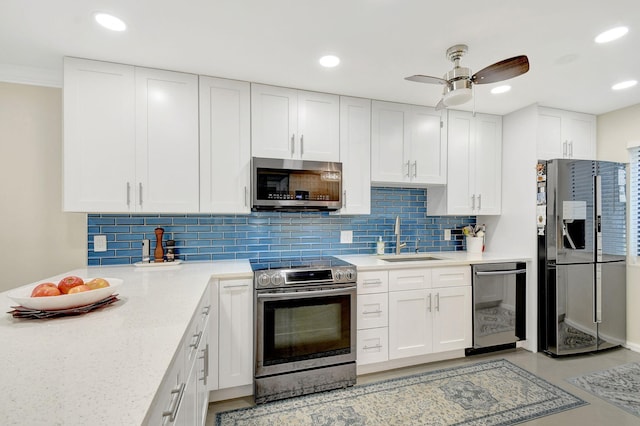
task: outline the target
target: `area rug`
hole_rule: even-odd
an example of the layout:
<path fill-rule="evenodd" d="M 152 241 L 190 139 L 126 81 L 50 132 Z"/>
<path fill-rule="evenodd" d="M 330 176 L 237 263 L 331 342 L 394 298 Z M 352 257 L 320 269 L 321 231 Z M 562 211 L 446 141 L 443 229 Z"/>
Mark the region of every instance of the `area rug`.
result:
<path fill-rule="evenodd" d="M 515 311 L 499 306 L 495 306 L 476 310 L 474 319 L 475 329 L 475 336 L 482 337 L 492 334 L 514 331 L 515 329 Z"/>
<path fill-rule="evenodd" d="M 582 376 L 566 379 L 571 383 L 614 405 L 636 416 L 640 417 L 640 364 L 636 363 L 631 363 Z"/>
<path fill-rule="evenodd" d="M 217 413 L 216 426 L 283 425 L 335 426 L 341 425 L 511 425 L 585 405 L 586 402 L 525 370 L 503 359 L 434 371 L 385 381 L 263 404 L 255 407 Z"/>

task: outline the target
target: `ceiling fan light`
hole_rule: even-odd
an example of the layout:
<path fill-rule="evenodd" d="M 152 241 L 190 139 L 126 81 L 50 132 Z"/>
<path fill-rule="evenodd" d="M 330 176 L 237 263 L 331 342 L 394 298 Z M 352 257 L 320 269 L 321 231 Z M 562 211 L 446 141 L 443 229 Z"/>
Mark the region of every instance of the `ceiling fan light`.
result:
<path fill-rule="evenodd" d="M 627 80 L 629 81 L 624 81 L 616 84 L 612 86 L 612 90 L 621 90 L 629 88 L 635 86 L 638 82 L 635 80 Z"/>
<path fill-rule="evenodd" d="M 444 105 L 448 107 L 450 106 L 454 106 L 466 103 L 472 99 L 472 90 L 469 88 L 463 88 L 451 91 L 450 91 L 443 96 L 443 101 Z"/>
<path fill-rule="evenodd" d="M 619 26 L 621 27 L 616 27 L 608 30 L 601 33 L 595 38 L 595 42 L 600 44 L 609 42 L 615 40 L 624 36 L 628 32 L 628 28 L 623 26 Z"/>

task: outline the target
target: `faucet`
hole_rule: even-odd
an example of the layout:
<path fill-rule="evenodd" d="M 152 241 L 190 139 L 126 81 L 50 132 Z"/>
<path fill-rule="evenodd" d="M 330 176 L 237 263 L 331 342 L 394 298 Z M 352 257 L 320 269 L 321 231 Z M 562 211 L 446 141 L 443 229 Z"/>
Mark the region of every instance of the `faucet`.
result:
<path fill-rule="evenodd" d="M 401 248 L 405 247 L 407 243 L 400 243 L 400 219 L 398 215 L 396 218 L 394 234 L 395 233 L 396 236 L 396 254 L 400 254 Z"/>

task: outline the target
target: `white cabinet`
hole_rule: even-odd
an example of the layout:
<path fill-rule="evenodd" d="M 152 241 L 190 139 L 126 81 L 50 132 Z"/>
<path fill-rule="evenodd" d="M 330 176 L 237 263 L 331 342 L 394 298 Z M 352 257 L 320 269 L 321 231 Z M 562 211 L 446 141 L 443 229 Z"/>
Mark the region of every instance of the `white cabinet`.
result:
<path fill-rule="evenodd" d="M 425 269 L 389 270 L 389 359 L 395 359 L 466 348 L 472 344 L 472 309 L 470 272 L 468 266 Z"/>
<path fill-rule="evenodd" d="M 342 180 L 343 190 L 343 205 L 338 214 L 370 214 L 371 198 L 371 101 L 367 99 L 340 97 L 340 160 L 343 166 Z"/>
<path fill-rule="evenodd" d="M 357 279 L 358 294 L 357 301 L 357 362 L 358 366 L 387 361 L 388 357 L 388 271 L 365 271 L 358 272 Z"/>
<path fill-rule="evenodd" d="M 502 163 L 502 120 L 500 116 L 484 114 L 473 114 L 468 112 L 448 110 L 448 177 L 446 186 L 433 188 L 428 193 L 428 215 L 496 215 L 501 213 Z"/>
<path fill-rule="evenodd" d="M 218 345 L 218 389 L 249 385 L 253 383 L 254 364 L 253 351 L 253 284 L 251 279 L 219 280 Z"/>
<path fill-rule="evenodd" d="M 446 184 L 447 151 L 446 122 L 434 108 L 377 101 L 372 101 L 371 164 L 371 177 L 373 182 L 379 184 L 416 186 L 437 185 Z"/>
<path fill-rule="evenodd" d="M 258 157 L 323 161 L 339 161 L 340 151 L 339 126 L 339 96 L 323 93 L 309 92 L 286 88 L 256 84 L 251 84 L 251 104 L 252 156 Z"/>
<path fill-rule="evenodd" d="M 194 75 L 65 57 L 64 68 L 64 211 L 100 212 L 197 212 L 199 207 L 198 134 L 198 77 Z"/>
<path fill-rule="evenodd" d="M 227 214 L 250 214 L 250 162 L 251 158 L 250 121 L 250 83 L 239 81 L 200 76 L 199 82 L 200 96 L 200 212 Z"/>
<path fill-rule="evenodd" d="M 556 158 L 585 159 L 591 160 L 595 159 L 596 151 L 596 117 L 592 115 L 543 107 L 538 107 L 538 158 L 545 160 Z"/>

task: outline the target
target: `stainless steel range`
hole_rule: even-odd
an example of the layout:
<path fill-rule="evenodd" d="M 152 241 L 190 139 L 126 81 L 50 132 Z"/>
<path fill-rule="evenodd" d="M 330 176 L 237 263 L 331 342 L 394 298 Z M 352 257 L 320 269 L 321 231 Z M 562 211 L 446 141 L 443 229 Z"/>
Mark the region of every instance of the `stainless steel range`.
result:
<path fill-rule="evenodd" d="M 331 256 L 320 258 L 251 260 L 254 273 L 255 303 L 255 402 L 259 403 L 353 385 L 356 381 L 356 267 Z"/>

